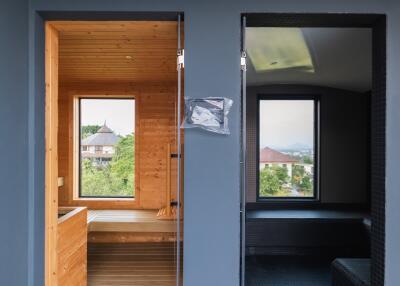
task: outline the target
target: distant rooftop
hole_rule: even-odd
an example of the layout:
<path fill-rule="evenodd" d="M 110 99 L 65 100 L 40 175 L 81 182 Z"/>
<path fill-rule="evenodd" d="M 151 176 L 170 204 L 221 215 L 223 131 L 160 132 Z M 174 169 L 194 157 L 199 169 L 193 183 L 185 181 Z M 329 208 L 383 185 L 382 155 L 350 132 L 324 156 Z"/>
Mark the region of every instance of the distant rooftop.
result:
<path fill-rule="evenodd" d="M 290 156 L 282 153 L 278 151 L 272 149 L 268 147 L 266 147 L 260 150 L 260 163 L 294 163 L 299 162 Z"/>
<path fill-rule="evenodd" d="M 116 144 L 121 139 L 107 126 L 105 122 L 104 124 L 95 134 L 91 135 L 84 139 L 82 141 L 81 145 L 84 146 L 112 146 Z"/>

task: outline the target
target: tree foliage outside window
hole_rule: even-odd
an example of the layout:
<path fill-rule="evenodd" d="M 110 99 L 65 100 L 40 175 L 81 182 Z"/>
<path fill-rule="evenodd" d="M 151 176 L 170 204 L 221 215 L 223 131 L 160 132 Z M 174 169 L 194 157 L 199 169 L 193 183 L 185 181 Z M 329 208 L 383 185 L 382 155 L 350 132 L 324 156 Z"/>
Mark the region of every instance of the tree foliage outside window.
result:
<path fill-rule="evenodd" d="M 289 178 L 287 168 L 283 167 L 275 166 L 270 167 L 266 167 L 265 169 L 261 170 L 259 175 L 260 177 L 260 196 L 285 196 L 286 192 L 283 186 L 288 183 Z"/>
<path fill-rule="evenodd" d="M 259 192 L 260 197 L 292 197 L 296 196 L 307 197 L 313 197 L 313 181 L 312 177 L 309 173 L 305 172 L 304 167 L 298 165 L 294 165 L 292 171 L 292 178 L 289 177 L 287 168 L 285 167 L 276 166 L 266 167 L 259 172 Z"/>
<path fill-rule="evenodd" d="M 82 126 L 81 131 L 81 138 L 84 139 L 94 134 L 102 127 L 98 125 L 84 125 L 86 126 Z"/>
<path fill-rule="evenodd" d="M 134 175 L 135 158 L 134 151 L 135 140 L 133 135 L 128 135 L 121 138 L 115 147 L 115 153 L 111 161 L 107 164 L 103 166 L 95 165 L 90 159 L 82 159 L 81 176 L 81 195 L 85 196 L 108 197 L 133 197 L 135 188 Z"/>
<path fill-rule="evenodd" d="M 296 188 L 300 195 L 307 197 L 313 196 L 313 183 L 312 178 L 310 174 L 306 172 L 303 166 L 296 165 L 293 167 L 292 182 L 292 186 Z"/>

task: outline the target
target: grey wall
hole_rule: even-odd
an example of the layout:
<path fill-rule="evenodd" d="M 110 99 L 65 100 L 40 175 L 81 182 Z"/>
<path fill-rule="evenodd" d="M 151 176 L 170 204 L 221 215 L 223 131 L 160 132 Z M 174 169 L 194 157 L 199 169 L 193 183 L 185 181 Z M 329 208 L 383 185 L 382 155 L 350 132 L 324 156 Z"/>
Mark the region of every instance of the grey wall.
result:
<path fill-rule="evenodd" d="M 386 170 L 387 174 L 386 179 L 386 254 L 385 285 L 394 286 L 398 284 L 400 280 L 400 256 L 397 254 L 400 253 L 400 229 L 399 225 L 400 211 L 399 205 L 400 199 L 400 193 L 399 189 L 400 181 L 399 170 L 400 154 L 399 150 L 400 142 L 400 114 L 399 110 L 400 102 L 400 82 L 398 78 L 400 68 L 400 56 L 398 52 L 400 49 L 400 38 L 398 30 L 400 26 L 400 7 L 396 1 L 392 1 L 388 8 L 388 45 L 387 90 L 387 141 Z"/>
<path fill-rule="evenodd" d="M 1 132 L 0 139 L 1 160 L 0 173 L 0 191 L 1 195 L 0 210 L 0 285 L 27 285 L 28 245 L 28 161 L 28 127 L 27 123 L 28 101 L 28 2 L 23 0 L 0 1 L 0 34 L 1 38 L 0 51 L 0 128 Z"/>
<path fill-rule="evenodd" d="M 368 117 L 369 109 L 369 97 L 365 94 L 337 89 L 312 86 L 284 85 L 271 86 L 247 87 L 247 130 L 248 134 L 247 141 L 248 154 L 247 159 L 247 202 L 256 202 L 256 176 L 257 162 L 256 154 L 257 128 L 256 124 L 258 115 L 257 104 L 257 97 L 261 94 L 280 95 L 314 95 L 320 97 L 320 117 L 319 121 L 320 127 L 320 154 L 320 173 L 319 178 L 321 203 L 343 203 L 364 204 L 368 202 L 368 150 L 369 146 L 368 139 L 369 121 Z"/>
<path fill-rule="evenodd" d="M 43 242 L 43 226 L 44 154 L 42 146 L 43 140 L 43 85 L 38 84 L 43 77 L 43 59 L 40 55 L 41 42 L 37 42 L 42 31 L 36 12 L 44 11 L 185 11 L 186 58 L 185 81 L 185 92 L 187 96 L 200 96 L 226 95 L 235 101 L 230 118 L 232 134 L 228 137 L 214 136 L 194 130 L 186 133 L 185 196 L 185 236 L 184 277 L 185 285 L 238 285 L 239 277 L 239 161 L 240 140 L 239 131 L 240 74 L 239 70 L 240 22 L 240 12 L 293 12 L 388 13 L 389 27 L 388 64 L 387 185 L 386 285 L 397 285 L 400 280 L 399 268 L 400 264 L 400 230 L 398 226 L 400 195 L 397 188 L 400 184 L 399 167 L 400 123 L 400 82 L 398 78 L 400 71 L 400 32 L 400 13 L 398 1 L 380 0 L 340 0 L 332 1 L 308 0 L 255 1 L 237 0 L 95 0 L 25 0 L 2 0 L 1 4 L 0 49 L 0 127 L 2 131 L 0 139 L 4 162 L 0 167 L 2 198 L 1 202 L 0 285 L 43 285 L 43 254 L 39 247 Z M 29 82 L 27 76 L 27 53 L 29 53 Z M 28 18 L 30 30 L 28 34 Z"/>

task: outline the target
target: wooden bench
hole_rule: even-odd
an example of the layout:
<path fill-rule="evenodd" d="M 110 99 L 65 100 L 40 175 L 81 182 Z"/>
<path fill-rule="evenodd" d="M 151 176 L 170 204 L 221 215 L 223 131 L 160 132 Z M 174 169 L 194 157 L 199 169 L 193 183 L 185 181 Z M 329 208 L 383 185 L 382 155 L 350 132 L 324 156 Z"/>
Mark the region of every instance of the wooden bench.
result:
<path fill-rule="evenodd" d="M 157 210 L 88 210 L 88 241 L 91 242 L 107 243 L 116 242 L 167 242 L 176 241 L 176 233 L 177 223 L 173 220 L 161 220 L 157 219 Z"/>

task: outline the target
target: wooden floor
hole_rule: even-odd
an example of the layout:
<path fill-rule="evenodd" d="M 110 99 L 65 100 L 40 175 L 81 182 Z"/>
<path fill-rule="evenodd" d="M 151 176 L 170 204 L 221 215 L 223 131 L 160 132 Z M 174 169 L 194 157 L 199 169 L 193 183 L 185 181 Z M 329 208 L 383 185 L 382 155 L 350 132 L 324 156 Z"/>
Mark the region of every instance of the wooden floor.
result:
<path fill-rule="evenodd" d="M 125 244 L 89 244 L 88 249 L 88 286 L 168 286 L 172 286 L 176 285 L 175 272 L 176 274 L 176 266 L 175 243 L 127 243 Z"/>

